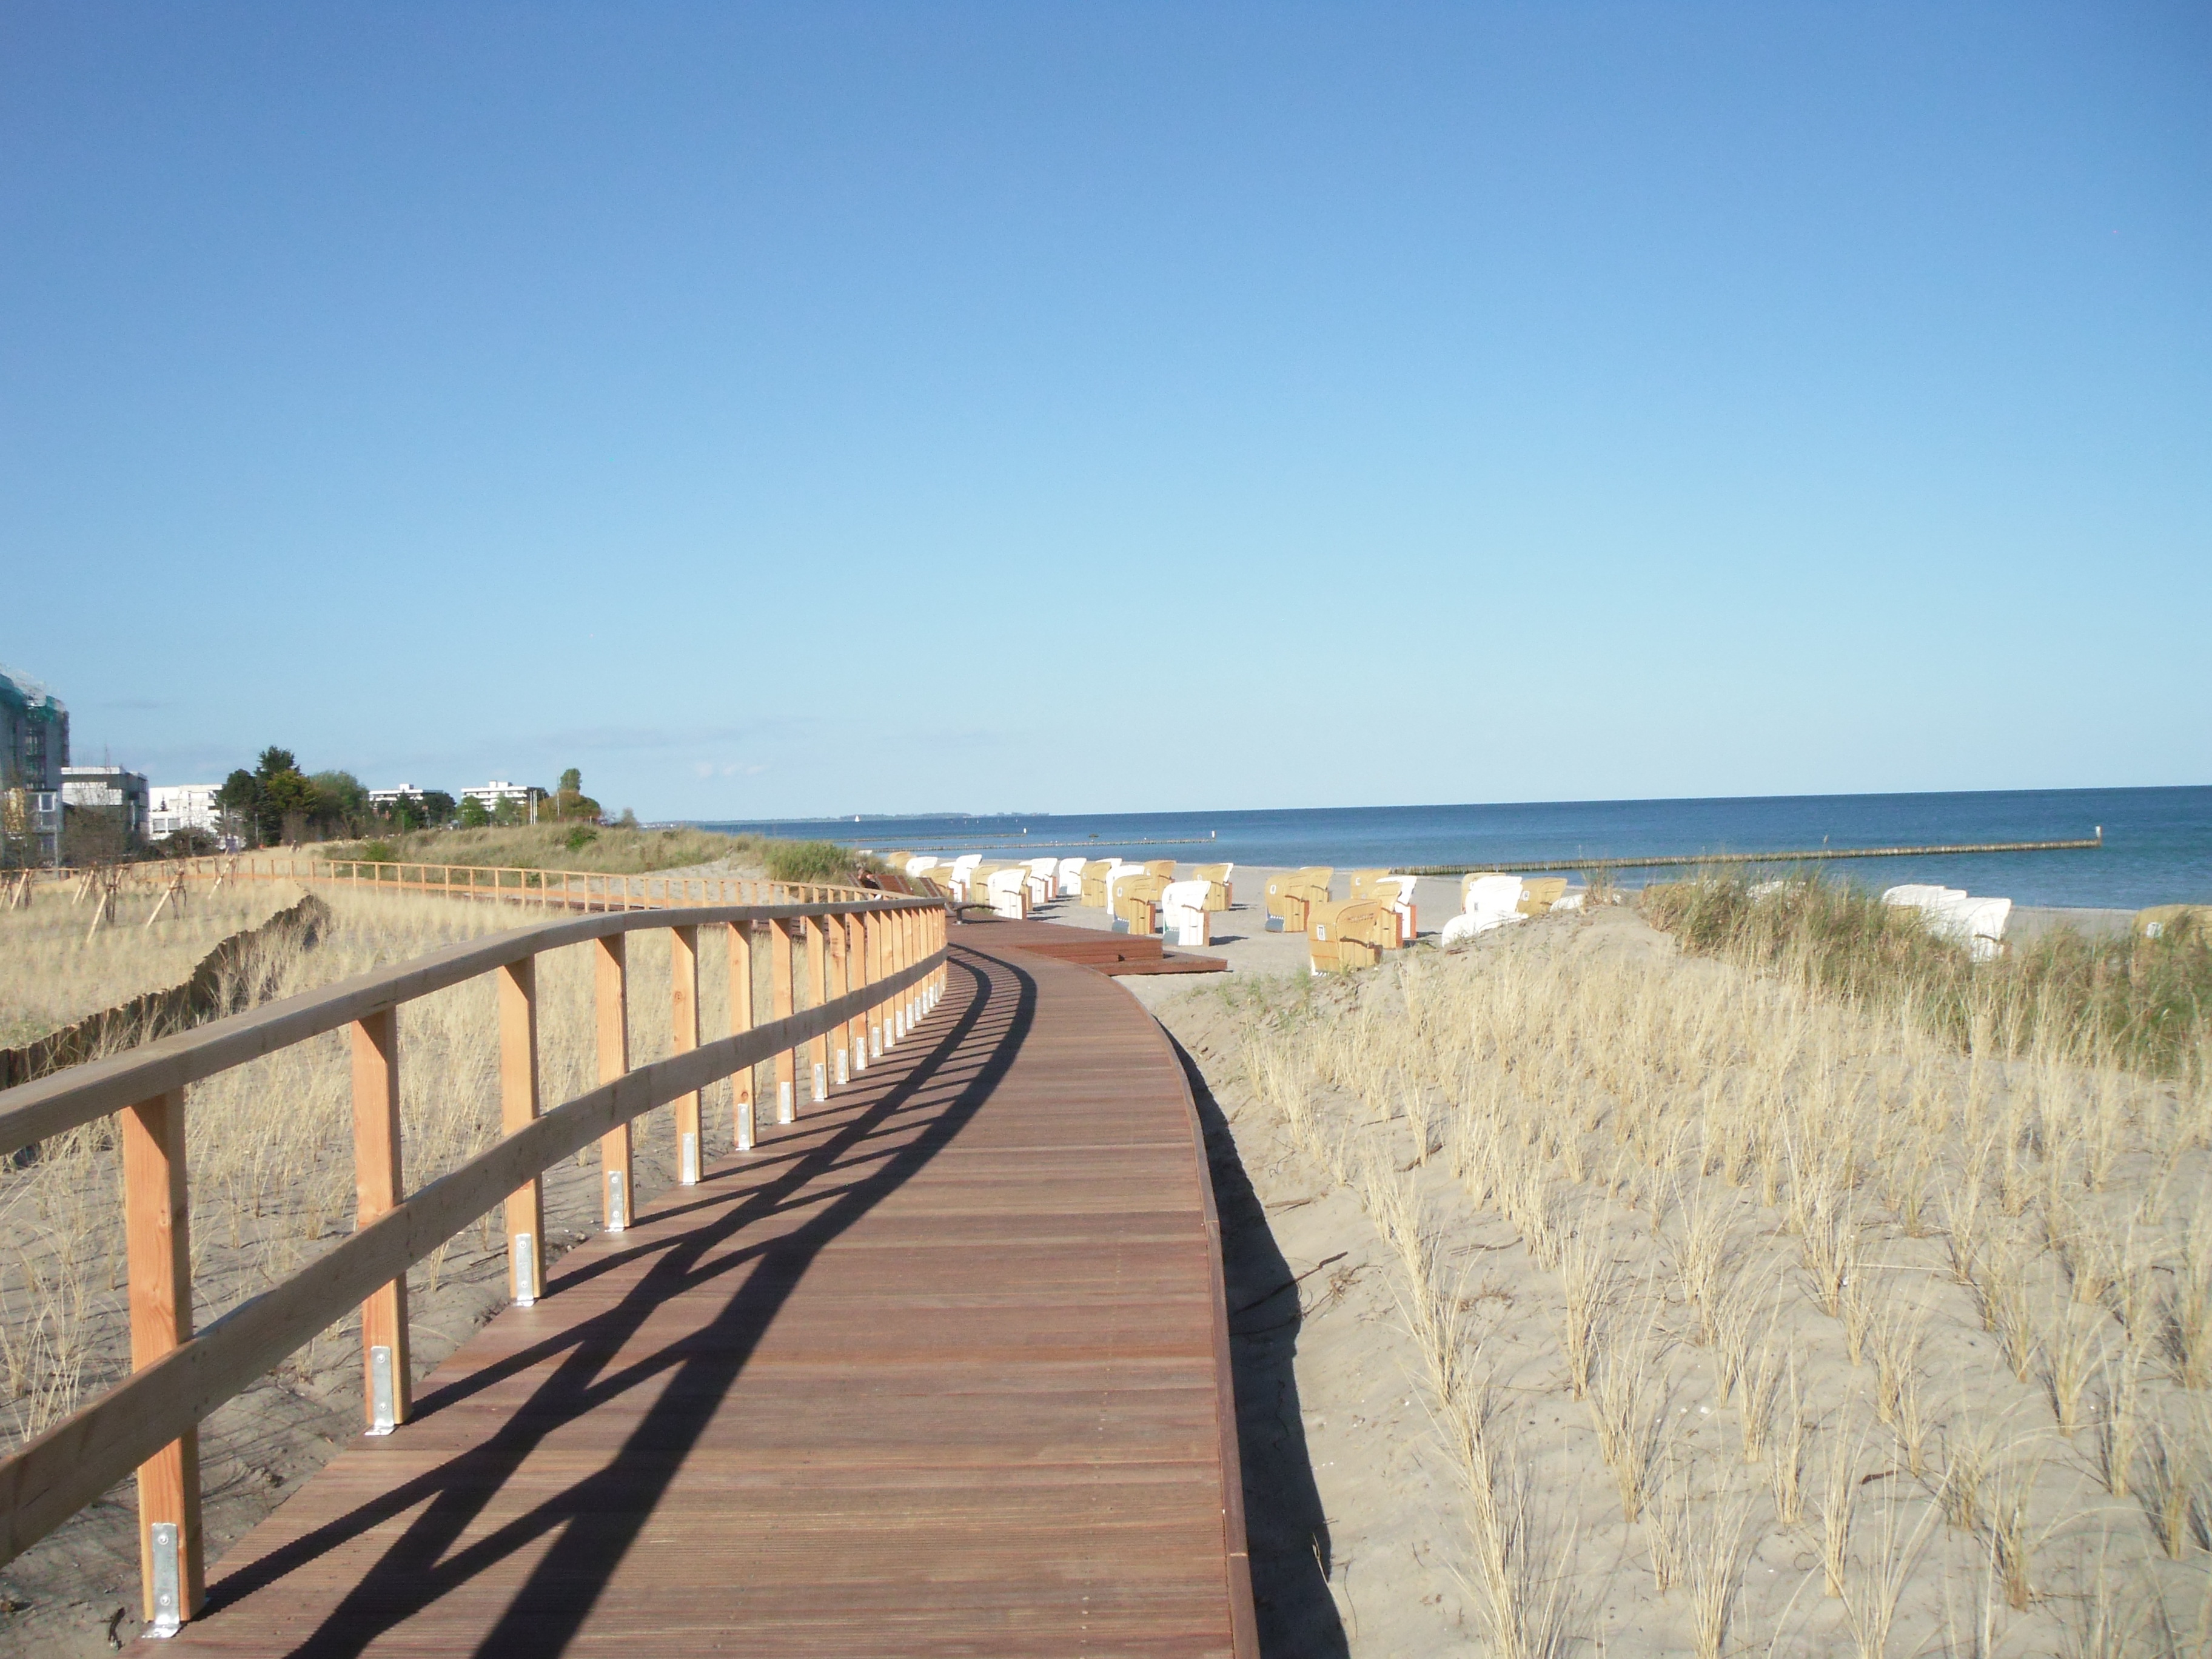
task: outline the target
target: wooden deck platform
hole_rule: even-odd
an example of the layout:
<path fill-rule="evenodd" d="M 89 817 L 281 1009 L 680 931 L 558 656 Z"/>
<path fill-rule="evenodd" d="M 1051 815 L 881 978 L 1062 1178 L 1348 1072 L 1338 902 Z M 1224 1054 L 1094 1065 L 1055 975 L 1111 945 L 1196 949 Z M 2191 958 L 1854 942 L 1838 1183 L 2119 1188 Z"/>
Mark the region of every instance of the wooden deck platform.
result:
<path fill-rule="evenodd" d="M 1220 972 L 1227 970 L 1227 960 L 1218 957 L 1166 950 L 1159 936 L 1127 934 L 1038 920 L 1014 921 L 997 917 L 972 915 L 954 927 L 951 936 L 992 951 L 1012 948 L 1094 969 L 1109 975 Z"/>
<path fill-rule="evenodd" d="M 176 1641 L 240 1654 L 974 1655 L 1255 1655 L 1215 1226 L 1194 1110 L 1172 1049 L 1135 1002 L 1095 972 L 1000 946 L 994 929 L 967 928 L 953 951 L 949 993 L 917 1033 L 823 1108 L 650 1204 L 629 1233 L 600 1237 L 563 1257 L 536 1307 L 506 1310 L 421 1385 L 416 1418 L 386 1439 L 359 1439 L 230 1553 L 212 1575 L 208 1609 Z"/>

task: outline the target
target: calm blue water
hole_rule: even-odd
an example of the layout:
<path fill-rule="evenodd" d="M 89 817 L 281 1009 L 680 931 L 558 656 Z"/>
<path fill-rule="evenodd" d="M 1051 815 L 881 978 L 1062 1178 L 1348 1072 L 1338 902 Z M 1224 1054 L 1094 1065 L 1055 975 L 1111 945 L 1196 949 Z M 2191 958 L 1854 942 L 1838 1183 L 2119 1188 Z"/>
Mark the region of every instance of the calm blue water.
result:
<path fill-rule="evenodd" d="M 1834 872 L 1866 884 L 1934 881 L 2031 905 L 2136 908 L 2160 902 L 2212 902 L 2212 787 L 2146 789 L 1994 792 L 1073 816 L 898 817 L 708 823 L 704 829 L 830 839 L 856 846 L 937 851 L 1055 850 L 1269 866 L 1514 865 L 1514 861 L 1869 846 L 2076 838 L 2103 826 L 2106 845 L 2098 851 L 1850 860 L 1833 866 Z M 1212 837 L 1206 845 L 1161 846 L 1148 853 L 1142 842 Z"/>

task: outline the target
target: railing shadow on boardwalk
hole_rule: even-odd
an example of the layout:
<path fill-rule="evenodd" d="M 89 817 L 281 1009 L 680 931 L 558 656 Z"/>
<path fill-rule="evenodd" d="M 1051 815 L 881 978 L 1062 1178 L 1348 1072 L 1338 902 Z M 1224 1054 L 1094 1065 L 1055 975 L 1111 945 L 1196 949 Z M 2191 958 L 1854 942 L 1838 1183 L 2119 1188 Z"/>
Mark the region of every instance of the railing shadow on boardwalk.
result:
<path fill-rule="evenodd" d="M 974 994 L 883 1094 L 720 1218 L 672 1239 L 637 1247 L 661 1256 L 623 1301 L 601 1316 L 421 1398 L 416 1422 L 569 1348 L 568 1358 L 491 1439 L 211 1585 L 206 1617 L 273 1584 L 325 1553 L 427 1503 L 338 1607 L 292 1651 L 321 1659 L 360 1654 L 382 1634 L 535 1540 L 557 1534 L 495 1625 L 475 1645 L 477 1654 L 557 1654 L 574 1638 L 711 1414 L 697 1404 L 726 1394 L 811 1261 L 828 1244 L 915 1175 L 971 1119 L 1003 1078 L 1036 1019 L 1036 982 L 1018 969 L 992 964 L 1016 982 L 1011 999 L 982 969 L 956 953 L 947 965 L 971 980 Z M 616 1458 L 495 1532 L 456 1551 L 453 1547 L 523 1461 L 550 1432 L 673 1370 Z M 717 1277 L 753 1267 L 712 1324 L 643 1363 L 604 1376 L 600 1365 L 670 1297 L 704 1293 Z M 752 1250 L 708 1256 L 854 1154 L 880 1158 L 800 1225 Z M 937 1087 L 957 1089 L 908 1145 L 878 1156 L 868 1144 Z M 980 1036 L 991 1044 L 967 1074 L 961 1048 Z M 641 1226 L 665 1218 L 665 1209 L 641 1216 Z M 623 1257 L 592 1262 L 595 1272 Z"/>
<path fill-rule="evenodd" d="M 1186 1077 L 1199 1113 L 1220 1230 L 1249 1560 L 1261 1650 L 1270 1659 L 1345 1659 L 1349 1644 L 1328 1581 L 1334 1565 L 1330 1533 L 1310 1462 L 1294 1364 L 1303 1322 L 1295 1276 L 1279 1249 L 1224 1115 L 1195 1061 L 1172 1033 L 1165 1033 Z"/>

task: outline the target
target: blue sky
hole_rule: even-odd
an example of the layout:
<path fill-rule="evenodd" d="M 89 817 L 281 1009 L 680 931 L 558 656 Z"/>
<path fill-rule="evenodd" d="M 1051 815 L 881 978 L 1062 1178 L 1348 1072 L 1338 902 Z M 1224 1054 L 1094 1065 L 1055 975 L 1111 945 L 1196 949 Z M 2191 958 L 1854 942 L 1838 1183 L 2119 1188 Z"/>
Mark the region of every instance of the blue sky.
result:
<path fill-rule="evenodd" d="M 79 760 L 111 756 L 169 781 L 216 777 L 271 741 L 377 783 L 550 780 L 570 763 L 608 805 L 690 818 L 954 808 L 1091 811 L 2196 782 L 2212 779 L 2212 22 L 2200 5 L 1452 5 L 125 6 L 12 3 L 0 15 L 0 653 L 70 702 Z"/>

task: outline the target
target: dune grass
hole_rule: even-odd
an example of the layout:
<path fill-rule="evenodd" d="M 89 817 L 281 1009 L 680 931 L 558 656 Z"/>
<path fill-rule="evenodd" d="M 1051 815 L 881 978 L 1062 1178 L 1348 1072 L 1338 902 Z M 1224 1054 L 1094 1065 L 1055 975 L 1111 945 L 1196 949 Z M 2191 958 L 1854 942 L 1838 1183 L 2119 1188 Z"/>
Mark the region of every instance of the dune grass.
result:
<path fill-rule="evenodd" d="M 762 836 L 723 835 L 690 829 L 632 829 L 556 823 L 534 825 L 419 831 L 355 842 L 334 842 L 301 849 L 315 856 L 340 859 L 372 859 L 480 867 L 572 870 L 614 874 L 639 874 L 726 861 L 736 874 L 761 873 L 772 842 Z"/>
<path fill-rule="evenodd" d="M 1884 906 L 1874 892 L 1838 881 L 1803 875 L 1772 884 L 1734 873 L 1652 887 L 1643 894 L 1643 913 L 1691 951 L 1783 976 L 1874 1008 L 1903 1014 L 1965 1046 L 1984 1050 L 1993 1044 L 2008 1058 L 2056 1044 L 2085 1063 L 2114 1065 L 2160 1076 L 2203 1080 L 2212 1060 L 2212 938 L 2183 921 L 2154 938 L 2092 939 L 2063 927 L 2014 944 L 1996 960 L 1976 963 L 1964 946 L 1929 933 L 1917 910 Z"/>
<path fill-rule="evenodd" d="M 125 887 L 115 896 L 112 913 L 95 931 L 88 927 L 97 903 L 91 897 L 72 905 L 70 885 L 54 882 L 34 886 L 27 907 L 0 913 L 0 1046 L 15 1046 L 143 994 L 182 983 L 220 940 L 257 926 L 300 897 L 300 890 L 288 884 L 248 884 L 227 887 L 219 893 L 194 889 L 163 906 L 159 886 Z"/>
<path fill-rule="evenodd" d="M 1419 1352 L 1436 1447 L 1464 1494 L 1457 1581 L 1492 1652 L 2069 1652 L 2124 1626 L 2133 1653 L 2178 1656 L 2212 1638 L 2212 1101 L 2197 1074 L 2139 1036 L 2140 1010 L 2083 969 L 2084 954 L 2143 993 L 2121 956 L 2065 941 L 2037 965 L 1957 963 L 1844 895 L 1804 884 L 1777 903 L 1695 889 L 1673 914 L 1717 960 L 1679 953 L 1622 915 L 1536 924 L 1454 957 L 1419 951 L 1323 988 L 1241 998 L 1243 1085 L 1303 1166 L 1357 1196 L 1398 1267 L 1402 1317 Z M 1633 1630 L 1607 1621 L 1606 1605 L 1634 1604 Z M 1469 1297 L 1473 1273 L 1509 1291 Z"/>

